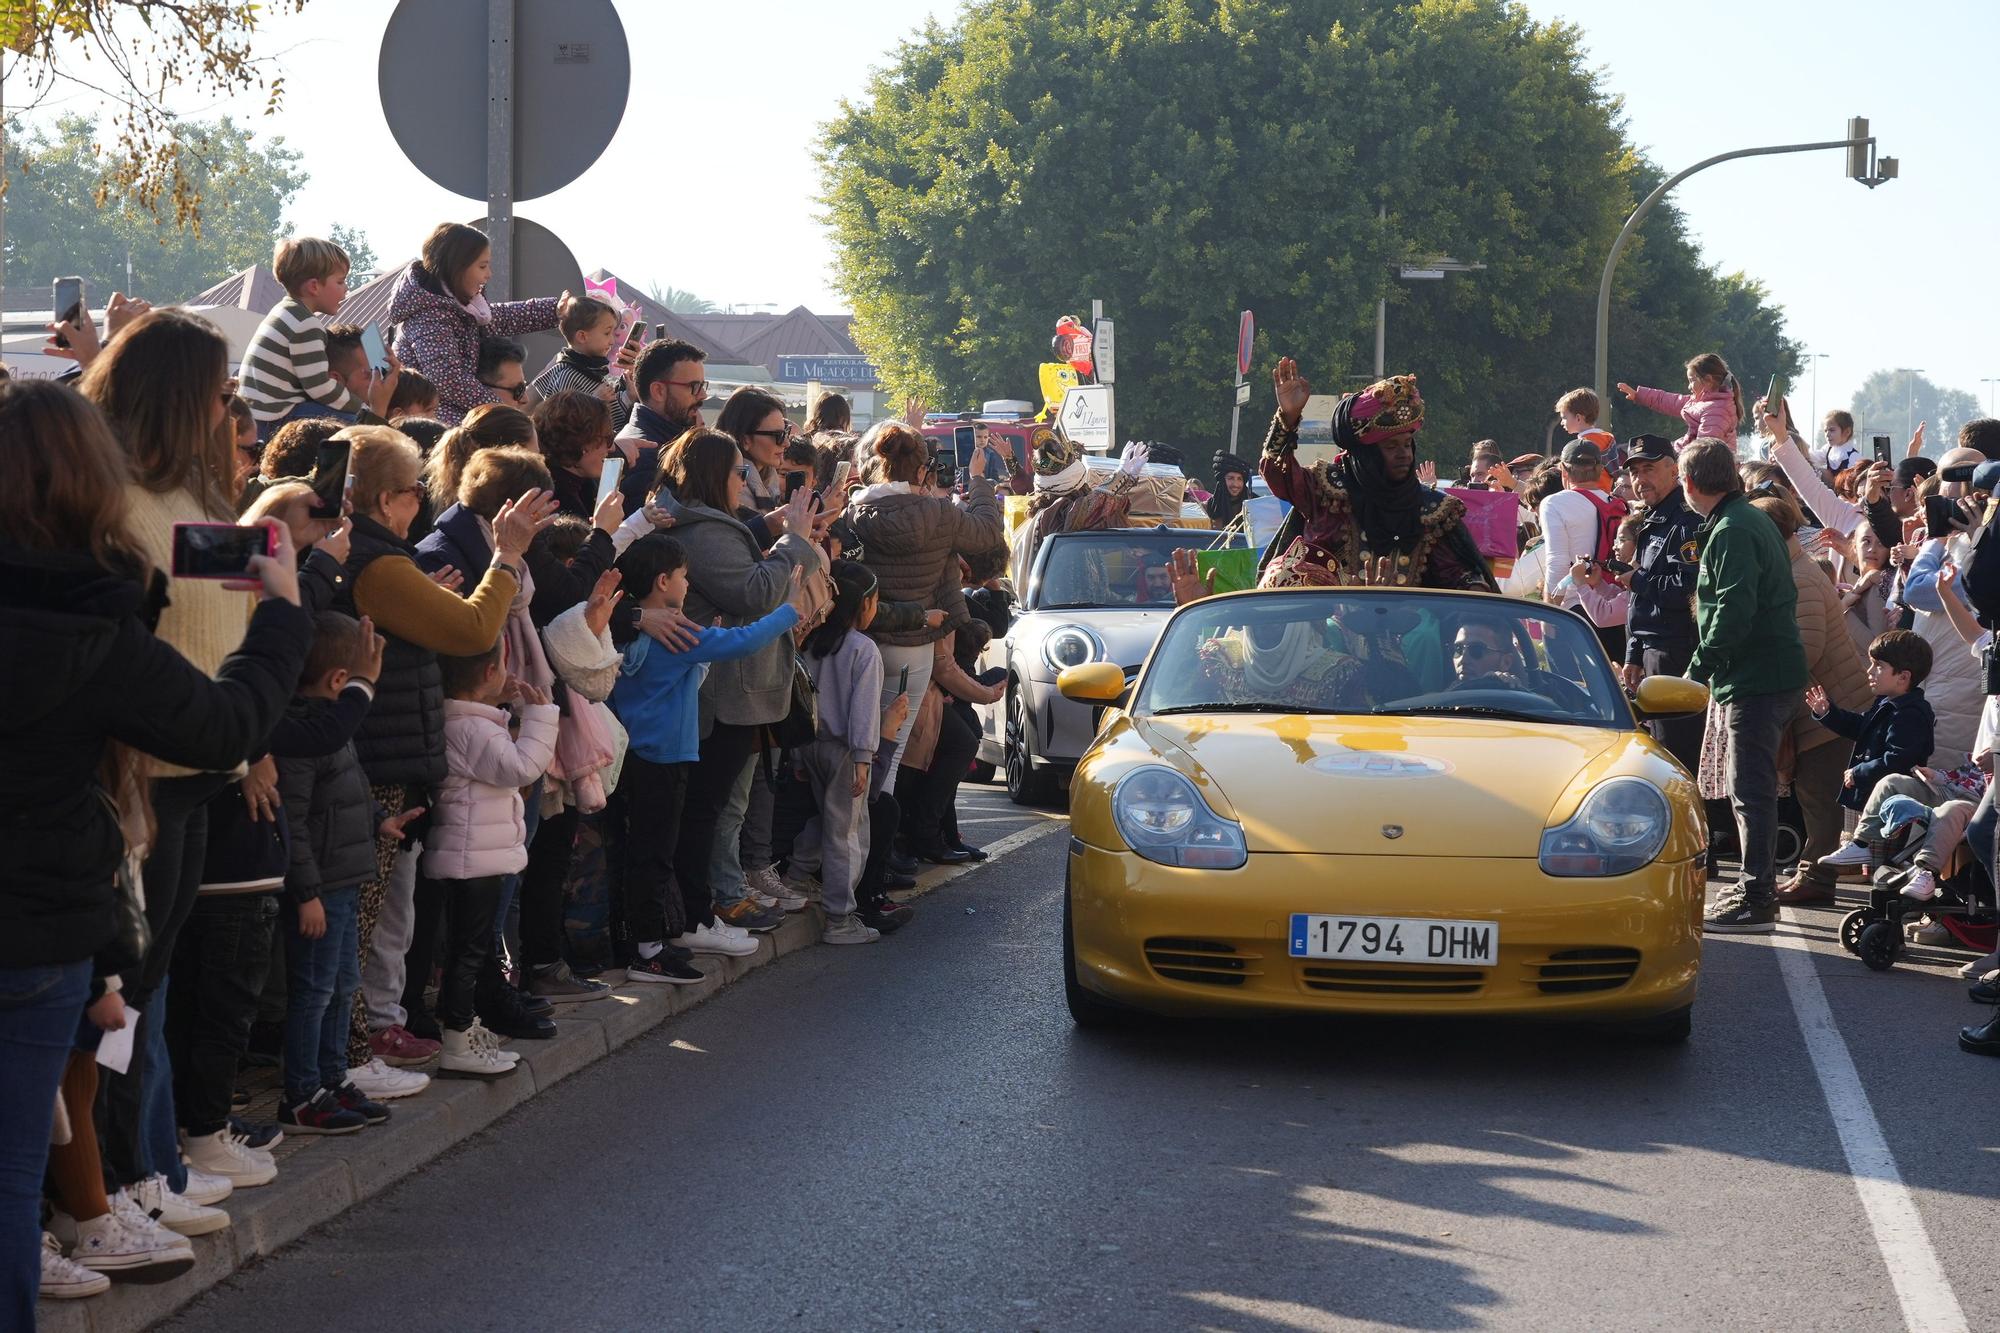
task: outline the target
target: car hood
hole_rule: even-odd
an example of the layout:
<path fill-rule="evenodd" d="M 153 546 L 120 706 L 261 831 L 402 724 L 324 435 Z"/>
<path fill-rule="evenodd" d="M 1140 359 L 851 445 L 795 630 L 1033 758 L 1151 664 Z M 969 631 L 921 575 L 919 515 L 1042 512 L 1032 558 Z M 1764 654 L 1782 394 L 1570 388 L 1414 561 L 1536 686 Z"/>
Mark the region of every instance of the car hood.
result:
<path fill-rule="evenodd" d="M 1223 715 L 1135 718 L 1134 726 L 1151 745 L 1194 777 L 1218 813 L 1241 821 L 1250 852 L 1534 858 L 1552 815 L 1566 817 L 1578 798 L 1579 779 L 1624 746 L 1627 734 L 1612 729 L 1467 718 Z"/>
<path fill-rule="evenodd" d="M 1017 650 L 1032 649 L 1024 654 L 1033 677 L 1052 681 L 1055 675 L 1042 659 L 1038 643 L 1050 632 L 1063 625 L 1082 625 L 1097 634 L 1104 644 L 1108 660 L 1129 670 L 1143 663 L 1176 608 L 1169 607 L 1152 610 L 1118 609 L 1037 610 L 1023 615 L 1008 632 Z"/>

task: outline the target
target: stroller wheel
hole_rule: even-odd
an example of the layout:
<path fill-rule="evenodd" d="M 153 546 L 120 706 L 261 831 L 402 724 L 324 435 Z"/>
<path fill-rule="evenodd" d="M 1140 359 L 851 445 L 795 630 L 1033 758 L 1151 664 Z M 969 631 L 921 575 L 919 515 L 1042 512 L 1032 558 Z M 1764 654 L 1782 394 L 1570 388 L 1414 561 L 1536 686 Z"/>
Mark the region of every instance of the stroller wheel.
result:
<path fill-rule="evenodd" d="M 1893 966 L 1902 942 L 1896 925 L 1887 921 L 1876 921 L 1869 924 L 1861 933 L 1856 951 L 1862 962 L 1871 970 L 1886 971 Z"/>
<path fill-rule="evenodd" d="M 1869 909 L 1856 909 L 1845 916 L 1839 929 L 1839 939 L 1842 947 L 1852 954 L 1858 954 L 1861 936 L 1872 918 Z"/>

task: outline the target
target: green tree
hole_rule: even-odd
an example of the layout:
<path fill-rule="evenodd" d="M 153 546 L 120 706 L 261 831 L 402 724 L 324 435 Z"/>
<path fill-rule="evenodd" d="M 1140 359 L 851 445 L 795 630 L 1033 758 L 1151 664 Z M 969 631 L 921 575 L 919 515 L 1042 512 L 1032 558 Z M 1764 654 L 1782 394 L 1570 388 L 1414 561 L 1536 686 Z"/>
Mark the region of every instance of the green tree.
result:
<path fill-rule="evenodd" d="M 102 108 L 113 147 L 88 183 L 99 206 L 114 198 L 147 214 L 166 213 L 177 226 L 200 228 L 207 189 L 228 183 L 192 169 L 189 142 L 167 100 L 171 94 L 217 101 L 255 93 L 265 97 L 264 115 L 273 115 L 282 104 L 283 82 L 252 49 L 260 23 L 304 10 L 305 0 L 0 0 L 0 46 L 22 57 L 9 65 L 11 108 L 30 112 L 54 93 L 88 91 Z"/>
<path fill-rule="evenodd" d="M 1626 144 L 1616 102 L 1600 88 L 1571 25 L 1538 23 L 1502 0 L 1425 0 L 1391 7 L 1376 0 L 980 0 L 949 27 L 934 23 L 897 48 L 857 102 L 844 105 L 820 140 L 838 280 L 856 315 L 856 334 L 895 387 L 947 405 L 1030 393 L 1056 318 L 1100 297 L 1119 322 L 1119 433 L 1202 447 L 1226 434 L 1237 310 L 1255 308 L 1261 328 L 1253 379 L 1263 379 L 1279 354 L 1295 355 L 1321 392 L 1350 388 L 1372 377 L 1374 303 L 1388 298 L 1388 369 L 1418 372 L 1430 409 L 1423 451 L 1450 456 L 1481 435 L 1538 447 L 1557 395 L 1589 379 L 1597 277 L 1612 238 L 1641 190 L 1661 177 Z M 1782 337 L 1782 320 L 1747 279 L 1736 292 L 1702 264 L 1673 208 L 1652 214 L 1620 269 L 1613 329 L 1617 377 L 1679 384 L 1679 362 L 1729 336 Z M 1439 282 L 1399 282 L 1397 263 L 1443 255 L 1486 267 Z M 1250 410 L 1254 422 L 1272 402 L 1261 383 Z"/>
<path fill-rule="evenodd" d="M 340 247 L 347 253 L 353 275 L 379 272 L 379 257 L 366 235 L 358 229 L 336 223 L 329 226 L 327 238 Z"/>
<path fill-rule="evenodd" d="M 647 290 L 650 297 L 671 312 L 685 314 L 700 314 L 715 313 L 718 308 L 714 302 L 682 289 L 653 282 L 648 284 Z"/>
<path fill-rule="evenodd" d="M 1914 421 L 1927 423 L 1925 452 L 1934 459 L 1955 446 L 1958 429 L 1968 421 L 1988 415 L 1973 392 L 1936 385 L 1922 374 L 1885 368 L 1869 374 L 1855 394 L 1849 409 L 1855 418 L 1857 435 L 1864 439 L 1873 434 L 1888 434 L 1894 439 L 1894 456 L 1900 457 Z"/>
<path fill-rule="evenodd" d="M 175 127 L 185 175 L 209 200 L 200 228 L 185 228 L 115 197 L 96 204 L 88 187 L 105 170 L 92 120 L 65 115 L 52 126 L 9 127 L 7 149 L 6 283 L 12 288 L 44 286 L 60 275 L 81 274 L 96 307 L 115 289 L 160 303 L 185 299 L 237 269 L 269 261 L 284 210 L 308 178 L 297 166 L 301 156 L 278 137 L 256 143 L 249 129 L 226 118 L 210 123 L 182 122 Z"/>

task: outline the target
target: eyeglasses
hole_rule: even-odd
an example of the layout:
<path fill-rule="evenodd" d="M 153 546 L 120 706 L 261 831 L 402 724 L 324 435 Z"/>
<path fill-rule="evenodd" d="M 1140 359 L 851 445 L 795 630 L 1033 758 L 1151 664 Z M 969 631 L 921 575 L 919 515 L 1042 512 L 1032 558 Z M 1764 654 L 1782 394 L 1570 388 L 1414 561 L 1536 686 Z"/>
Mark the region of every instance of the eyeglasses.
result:
<path fill-rule="evenodd" d="M 525 398 L 529 385 L 524 381 L 512 385 L 502 385 L 482 380 L 481 383 L 497 391 L 508 394 L 517 401 Z"/>
<path fill-rule="evenodd" d="M 788 422 L 782 430 L 755 430 L 743 432 L 747 437 L 766 437 L 771 439 L 775 442 L 782 442 L 791 438 L 793 434 L 793 429 Z"/>
<path fill-rule="evenodd" d="M 692 396 L 705 399 L 708 394 L 709 383 L 705 379 L 694 381 L 665 381 L 668 385 L 689 390 Z"/>
<path fill-rule="evenodd" d="M 1488 656 L 1499 654 L 1500 650 L 1480 642 L 1455 642 L 1452 649 L 1454 658 L 1466 658 L 1475 662 L 1484 660 Z"/>

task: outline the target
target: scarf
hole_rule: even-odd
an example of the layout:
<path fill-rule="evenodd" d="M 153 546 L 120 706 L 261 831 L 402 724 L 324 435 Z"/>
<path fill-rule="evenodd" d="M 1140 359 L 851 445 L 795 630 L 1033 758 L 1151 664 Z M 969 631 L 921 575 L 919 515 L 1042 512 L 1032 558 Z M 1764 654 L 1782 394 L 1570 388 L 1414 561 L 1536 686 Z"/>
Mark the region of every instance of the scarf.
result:
<path fill-rule="evenodd" d="M 558 361 L 575 371 L 600 379 L 609 378 L 610 365 L 609 358 L 604 356 L 594 356 L 582 353 L 571 347 L 565 346 L 558 355 Z"/>
<path fill-rule="evenodd" d="M 1033 484 L 1037 492 L 1064 493 L 1075 489 L 1085 482 L 1087 475 L 1087 464 L 1085 459 L 1079 456 L 1056 472 L 1045 475 L 1038 471 L 1034 477 Z"/>
<path fill-rule="evenodd" d="M 1291 684 L 1311 661 L 1317 647 L 1317 627 L 1311 621 L 1298 621 L 1285 625 L 1277 645 L 1271 648 L 1260 648 L 1250 631 L 1245 630 L 1243 664 L 1245 684 L 1262 696 L 1268 696 Z"/>
<path fill-rule="evenodd" d="M 470 301 L 458 303 L 463 310 L 481 326 L 491 325 L 492 311 L 482 289 Z"/>
<path fill-rule="evenodd" d="M 1343 451 L 1331 466 L 1348 494 L 1367 550 L 1377 554 L 1414 549 L 1418 538 L 1426 490 L 1417 480 L 1414 469 L 1398 482 L 1389 479 L 1379 446 L 1384 442 L 1422 429 L 1423 407 L 1414 376 L 1397 376 L 1340 399 L 1333 422 L 1334 443 Z"/>

